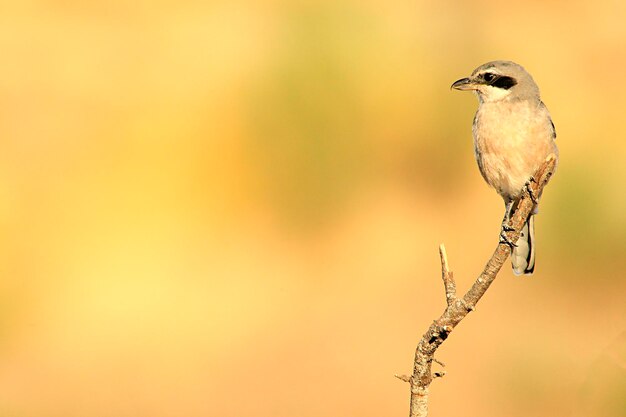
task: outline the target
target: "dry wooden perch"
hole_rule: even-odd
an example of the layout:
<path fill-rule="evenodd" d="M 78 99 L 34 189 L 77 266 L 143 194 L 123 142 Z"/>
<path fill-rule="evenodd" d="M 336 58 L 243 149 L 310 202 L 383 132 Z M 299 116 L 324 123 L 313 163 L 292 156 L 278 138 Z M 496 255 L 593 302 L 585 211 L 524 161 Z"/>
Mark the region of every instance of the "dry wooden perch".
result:
<path fill-rule="evenodd" d="M 413 372 L 411 376 L 396 376 L 400 379 L 409 383 L 411 392 L 410 411 L 410 417 L 427 417 L 428 411 L 429 385 L 435 377 L 443 376 L 443 372 L 431 373 L 432 362 L 438 362 L 434 357 L 436 351 L 454 329 L 469 312 L 473 311 L 475 306 L 495 279 L 500 269 L 511 253 L 511 248 L 506 242 L 500 242 L 482 272 L 472 286 L 464 296 L 460 298 L 456 296 L 456 285 L 453 274 L 449 267 L 445 248 L 443 244 L 439 247 L 442 271 L 442 277 L 445 289 L 447 306 L 442 315 L 432 323 L 421 339 L 416 349 Z M 505 233 L 510 242 L 516 242 L 527 219 L 533 209 L 535 196 L 539 196 L 555 169 L 556 161 L 555 157 L 549 157 L 538 170 L 526 188 L 522 197 L 509 223 L 512 230 Z"/>

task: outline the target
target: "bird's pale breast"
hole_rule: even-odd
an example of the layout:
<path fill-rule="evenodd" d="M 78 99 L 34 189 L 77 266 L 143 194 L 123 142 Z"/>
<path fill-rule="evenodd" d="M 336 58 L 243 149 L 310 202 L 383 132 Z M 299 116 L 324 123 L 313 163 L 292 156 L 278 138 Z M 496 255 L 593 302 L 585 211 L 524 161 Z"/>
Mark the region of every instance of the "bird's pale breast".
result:
<path fill-rule="evenodd" d="M 516 101 L 506 102 L 482 103 L 479 107 L 474 122 L 473 130 L 476 158 L 482 175 L 488 184 L 495 188 L 505 200 L 516 199 L 520 196 L 523 186 L 550 154 L 557 152 L 554 140 L 554 130 L 547 108 L 540 102 Z"/>

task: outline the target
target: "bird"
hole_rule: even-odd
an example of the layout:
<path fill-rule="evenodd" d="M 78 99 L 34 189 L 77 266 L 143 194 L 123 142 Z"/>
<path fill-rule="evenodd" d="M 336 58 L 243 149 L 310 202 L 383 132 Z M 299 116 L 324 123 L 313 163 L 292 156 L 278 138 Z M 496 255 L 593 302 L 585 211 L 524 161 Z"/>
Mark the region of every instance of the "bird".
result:
<path fill-rule="evenodd" d="M 541 99 L 539 88 L 530 74 L 520 65 L 512 61 L 498 60 L 479 65 L 468 77 L 457 80 L 451 85 L 451 89 L 475 91 L 479 104 L 473 120 L 472 128 L 475 157 L 481 174 L 485 181 L 498 192 L 505 202 L 505 215 L 502 223 L 501 238 L 512 247 L 511 259 L 514 275 L 531 275 L 535 268 L 535 242 L 534 217 L 537 213 L 537 201 L 540 196 L 536 196 L 534 208 L 522 229 L 518 242 L 511 242 L 506 238 L 507 224 L 520 199 L 533 175 L 544 161 L 551 156 L 558 161 L 558 149 L 556 143 L 556 131 L 548 109 Z"/>

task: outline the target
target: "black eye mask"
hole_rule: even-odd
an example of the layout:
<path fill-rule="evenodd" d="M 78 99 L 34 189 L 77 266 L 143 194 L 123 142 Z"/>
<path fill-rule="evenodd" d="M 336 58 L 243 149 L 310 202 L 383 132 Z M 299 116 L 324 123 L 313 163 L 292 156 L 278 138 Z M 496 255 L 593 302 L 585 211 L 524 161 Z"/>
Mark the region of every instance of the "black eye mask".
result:
<path fill-rule="evenodd" d="M 489 84 L 495 87 L 500 88 L 507 90 L 516 85 L 518 83 L 517 82 L 514 78 L 506 76 L 500 76 L 490 82 Z"/>
<path fill-rule="evenodd" d="M 489 73 L 489 72 L 481 75 L 480 78 L 488 85 L 507 90 L 516 85 L 517 81 L 513 78 L 508 76 L 502 76 L 497 74 Z"/>

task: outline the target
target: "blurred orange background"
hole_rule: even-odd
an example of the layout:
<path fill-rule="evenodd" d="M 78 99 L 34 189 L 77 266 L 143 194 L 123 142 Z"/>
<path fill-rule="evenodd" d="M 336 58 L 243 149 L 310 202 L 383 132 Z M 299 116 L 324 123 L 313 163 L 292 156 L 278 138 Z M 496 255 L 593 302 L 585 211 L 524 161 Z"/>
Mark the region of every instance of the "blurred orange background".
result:
<path fill-rule="evenodd" d="M 432 384 L 432 416 L 626 416 L 626 191 L 626 24 L 625 1 L 436 2 L 376 1 L 114 1 L 7 1 L 0 6 L 0 267 L 0 415 L 16 417 L 181 416 L 407 416 L 409 387 L 392 376 L 410 372 L 417 340 L 445 306 L 437 248 L 444 241 L 461 291 L 469 286 L 495 248 L 503 207 L 500 198 L 482 182 L 473 158 L 471 123 L 477 99 L 448 89 L 451 83 L 490 59 L 511 59 L 531 71 L 555 120 L 561 156 L 560 168 L 545 192 L 537 222 L 537 270 L 532 278 L 514 278 L 507 263 L 485 298 L 438 351 L 448 375 Z"/>

